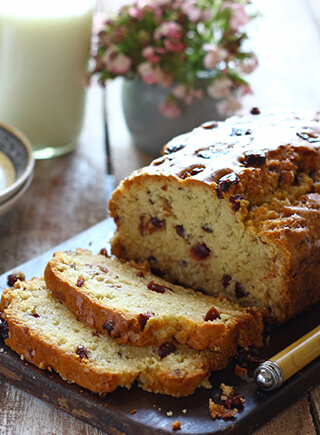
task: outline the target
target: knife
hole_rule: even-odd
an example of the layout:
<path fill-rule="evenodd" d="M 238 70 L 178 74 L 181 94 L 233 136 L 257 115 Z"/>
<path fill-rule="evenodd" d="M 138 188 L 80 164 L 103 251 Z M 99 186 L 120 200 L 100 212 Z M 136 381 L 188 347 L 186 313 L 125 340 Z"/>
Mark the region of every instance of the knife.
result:
<path fill-rule="evenodd" d="M 316 358 L 320 356 L 320 325 L 268 360 L 260 364 L 256 370 L 254 375 L 256 381 L 261 389 L 268 390 L 273 390 L 280 387 L 284 382 Z"/>

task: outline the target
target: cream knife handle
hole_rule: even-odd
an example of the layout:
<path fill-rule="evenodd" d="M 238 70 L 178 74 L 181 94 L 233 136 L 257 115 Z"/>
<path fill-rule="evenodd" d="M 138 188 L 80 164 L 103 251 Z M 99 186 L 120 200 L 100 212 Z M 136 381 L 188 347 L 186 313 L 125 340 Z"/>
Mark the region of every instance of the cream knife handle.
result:
<path fill-rule="evenodd" d="M 320 325 L 286 348 L 259 366 L 255 372 L 255 378 L 257 382 L 262 389 L 271 390 L 277 388 L 285 381 L 320 355 Z"/>

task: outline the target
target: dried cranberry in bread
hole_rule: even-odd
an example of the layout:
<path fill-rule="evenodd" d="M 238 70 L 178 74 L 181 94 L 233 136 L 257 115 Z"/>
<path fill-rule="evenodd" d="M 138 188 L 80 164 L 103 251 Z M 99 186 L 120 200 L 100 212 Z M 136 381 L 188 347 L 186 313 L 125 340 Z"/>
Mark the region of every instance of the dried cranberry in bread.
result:
<path fill-rule="evenodd" d="M 119 386 L 130 388 L 135 380 L 141 388 L 147 391 L 166 394 L 178 397 L 192 394 L 197 387 L 209 387 L 208 377 L 211 370 L 218 370 L 225 367 L 229 360 L 229 355 L 218 352 L 204 351 L 197 351 L 187 346 L 165 343 L 161 346 L 149 346 L 141 348 L 129 345 L 122 345 L 81 323 L 71 311 L 52 296 L 47 289 L 43 280 L 34 279 L 26 282 L 17 281 L 15 287 L 4 290 L 1 301 L 2 320 L 7 322 L 8 332 L 5 342 L 24 359 L 42 369 L 55 370 L 66 381 L 73 382 L 92 391 L 103 395 L 114 390 Z"/>
<path fill-rule="evenodd" d="M 230 303 L 223 297 L 219 299 L 172 284 L 151 274 L 143 265 L 123 263 L 116 258 L 107 258 L 103 255 L 94 255 L 88 250 L 78 249 L 74 252 L 57 252 L 47 265 L 45 272 L 45 278 L 48 289 L 85 323 L 123 344 L 130 343 L 139 346 L 153 345 L 174 340 L 200 350 L 208 349 L 212 350 L 229 351 L 235 354 L 238 346 L 246 347 L 251 346 L 258 347 L 262 346 L 262 332 L 263 328 L 262 315 L 259 310 L 245 309 L 236 304 Z"/>
<path fill-rule="evenodd" d="M 110 212 L 118 227 L 112 242 L 112 253 L 127 260 L 149 261 L 150 266 L 170 280 L 216 295 L 222 293 L 232 300 L 242 304 L 269 308 L 273 318 L 284 322 L 320 299 L 320 131 L 319 114 L 261 113 L 256 110 L 251 115 L 231 118 L 224 122 L 213 122 L 204 124 L 190 133 L 177 137 L 164 147 L 164 156 L 153 161 L 151 165 L 135 172 L 121 183 L 114 193 L 109 204 Z"/>

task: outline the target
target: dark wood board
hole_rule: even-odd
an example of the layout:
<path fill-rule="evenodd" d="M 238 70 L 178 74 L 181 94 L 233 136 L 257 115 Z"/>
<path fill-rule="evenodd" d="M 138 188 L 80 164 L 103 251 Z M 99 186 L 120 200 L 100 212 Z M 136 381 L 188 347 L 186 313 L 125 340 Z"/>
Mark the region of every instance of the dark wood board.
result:
<path fill-rule="evenodd" d="M 238 435 L 250 433 L 275 416 L 320 382 L 320 357 L 310 364 L 289 380 L 279 389 L 273 392 L 262 392 L 254 382 L 245 382 L 233 374 L 236 361 L 232 362 L 228 368 L 212 374 L 211 381 L 213 388 L 209 390 L 200 389 L 192 396 L 185 398 L 174 398 L 145 392 L 135 386 L 131 390 L 119 389 L 103 398 L 75 385 L 66 383 L 56 374 L 41 370 L 23 361 L 1 341 L 0 352 L 0 376 L 15 386 L 111 434 L 141 434 L 172 433 L 172 424 L 176 419 L 181 422 L 180 434 L 205 434 L 234 433 Z M 56 250 L 74 249 L 78 247 L 87 248 L 97 253 L 102 247 L 106 247 L 114 229 L 114 223 L 108 219 L 38 257 L 15 268 L 24 272 L 27 279 L 41 275 L 47 262 Z M 261 359 L 270 357 L 318 325 L 320 316 L 320 303 L 310 310 L 284 325 L 270 330 L 270 341 L 260 353 Z M 235 391 L 243 395 L 246 401 L 244 406 L 233 420 L 211 420 L 208 410 L 209 397 L 217 401 L 221 394 L 219 387 L 222 382 L 235 387 Z M 8 272 L 0 276 L 0 294 L 7 285 Z M 253 374 L 255 366 L 249 364 L 249 375 Z M 174 414 L 170 417 L 166 415 L 170 410 Z M 133 409 L 136 413 L 130 414 Z"/>

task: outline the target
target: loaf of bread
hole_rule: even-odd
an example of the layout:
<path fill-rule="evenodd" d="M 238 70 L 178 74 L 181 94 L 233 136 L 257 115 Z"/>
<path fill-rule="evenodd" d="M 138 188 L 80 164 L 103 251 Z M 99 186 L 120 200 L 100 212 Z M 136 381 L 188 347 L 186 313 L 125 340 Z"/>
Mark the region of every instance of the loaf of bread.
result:
<path fill-rule="evenodd" d="M 249 115 L 230 118 L 226 121 L 206 123 L 189 133 L 175 138 L 164 147 L 163 156 L 153 161 L 150 166 L 135 172 L 121 183 L 114 193 L 109 204 L 110 213 L 118 227 L 112 241 L 112 253 L 126 260 L 148 261 L 154 272 L 164 275 L 168 280 L 199 289 L 213 295 L 222 293 L 232 300 L 247 306 L 265 307 L 269 309 L 271 318 L 281 322 L 290 318 L 320 299 L 320 131 L 319 114 L 263 113 L 256 109 Z"/>
<path fill-rule="evenodd" d="M 135 380 L 142 389 L 150 392 L 168 394 L 176 397 L 190 395 L 199 386 L 210 387 L 208 377 L 211 370 L 218 370 L 224 368 L 230 359 L 226 352 L 197 351 L 189 347 L 171 343 L 164 343 L 160 346 L 137 347 L 129 345 L 122 345 L 102 334 L 81 323 L 67 307 L 52 296 L 46 287 L 43 280 L 34 279 L 23 282 L 18 281 L 13 288 L 4 289 L 0 306 L 2 322 L 7 322 L 9 332 L 5 342 L 24 359 L 42 369 L 56 370 L 66 382 L 73 382 L 92 391 L 103 395 L 114 390 L 119 386 L 130 388 Z"/>
<path fill-rule="evenodd" d="M 223 296 L 219 299 L 172 284 L 151 274 L 143 265 L 123 263 L 116 258 L 108 258 L 104 255 L 93 255 L 90 251 L 79 249 L 74 252 L 57 252 L 47 265 L 44 275 L 48 289 L 73 312 L 76 316 L 90 327 L 102 332 L 123 344 L 131 343 L 137 346 L 156 345 L 175 340 L 200 350 L 210 349 L 235 354 L 238 346 L 246 347 L 262 347 L 262 332 L 263 328 L 262 315 L 259 310 L 242 308 L 238 304 L 230 303 Z"/>

